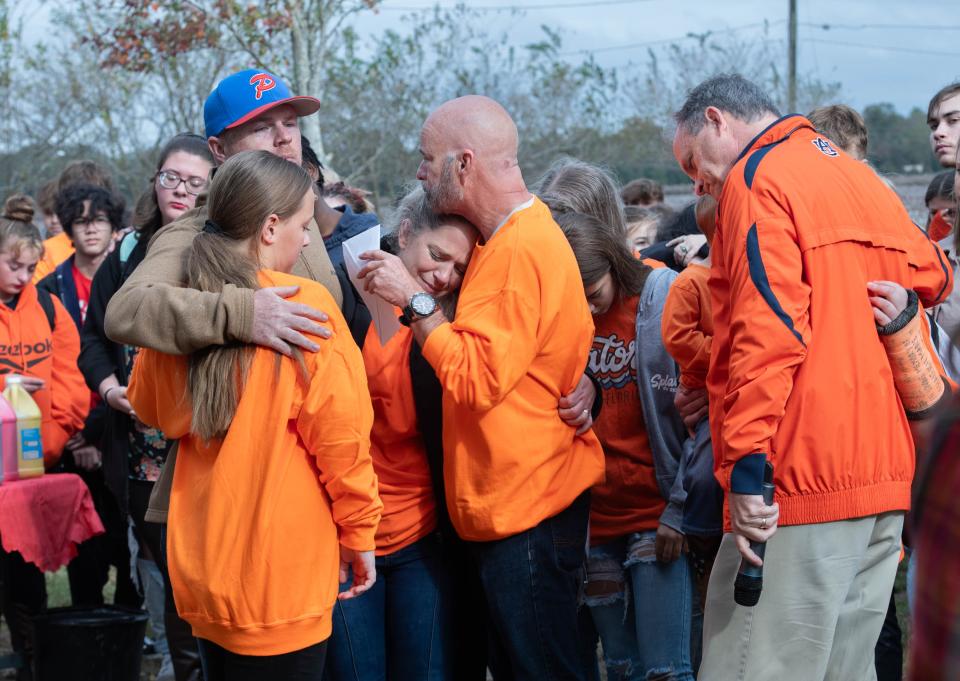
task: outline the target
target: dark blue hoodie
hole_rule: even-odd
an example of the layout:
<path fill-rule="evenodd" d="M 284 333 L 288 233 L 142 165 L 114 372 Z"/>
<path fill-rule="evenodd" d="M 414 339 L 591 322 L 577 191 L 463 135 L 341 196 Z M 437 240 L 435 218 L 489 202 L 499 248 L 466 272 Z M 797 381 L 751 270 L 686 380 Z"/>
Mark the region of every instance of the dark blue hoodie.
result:
<path fill-rule="evenodd" d="M 335 269 L 343 265 L 342 245 L 344 241 L 381 223 L 375 213 L 356 213 L 347 205 L 334 208 L 343 213 L 334 230 L 329 237 L 325 237 L 325 245 L 331 261 Z"/>

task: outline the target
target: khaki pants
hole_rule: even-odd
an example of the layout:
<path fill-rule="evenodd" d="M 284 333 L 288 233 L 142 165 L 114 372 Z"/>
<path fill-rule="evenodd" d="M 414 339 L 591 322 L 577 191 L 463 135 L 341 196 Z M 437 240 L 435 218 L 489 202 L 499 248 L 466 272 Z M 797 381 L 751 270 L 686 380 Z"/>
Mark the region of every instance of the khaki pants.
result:
<path fill-rule="evenodd" d="M 875 681 L 874 650 L 888 607 L 900 553 L 903 512 L 892 512 L 851 520 L 779 528 L 766 546 L 763 591 L 758 604 L 752 608 L 735 605 L 733 594 L 740 558 L 732 533 L 725 535 L 710 578 L 705 612 L 703 659 L 698 678 L 703 681 Z"/>

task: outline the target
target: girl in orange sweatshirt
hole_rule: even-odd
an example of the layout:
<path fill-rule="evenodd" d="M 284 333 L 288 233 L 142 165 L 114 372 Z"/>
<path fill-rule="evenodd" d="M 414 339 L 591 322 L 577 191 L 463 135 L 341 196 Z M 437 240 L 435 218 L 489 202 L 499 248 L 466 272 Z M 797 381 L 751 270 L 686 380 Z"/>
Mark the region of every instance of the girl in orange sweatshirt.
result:
<path fill-rule="evenodd" d="M 204 291 L 223 291 L 227 287 L 300 286 L 296 301 L 330 312 L 331 339 L 318 339 L 318 352 L 286 358 L 269 349 L 245 344 L 212 347 L 182 358 L 144 349 L 137 357 L 127 396 L 139 419 L 180 441 L 180 457 L 174 476 L 168 520 L 169 571 L 178 612 L 194 628 L 207 681 L 245 681 L 249 679 L 321 679 L 337 586 L 352 568 L 354 584 L 338 597 L 349 600 L 370 588 L 375 580 L 374 539 L 382 508 L 369 452 L 372 410 L 361 356 L 336 305 L 324 287 L 288 274 L 308 240 L 315 198 L 309 177 L 300 168 L 265 151 L 236 154 L 220 167 L 209 189 L 209 221 L 195 239 L 186 266 L 189 287 Z"/>
<path fill-rule="evenodd" d="M 593 425 L 604 449 L 606 480 L 591 490 L 590 543 L 585 600 L 602 643 L 608 670 L 614 669 L 626 679 L 643 679 L 665 674 L 678 681 L 693 681 L 690 653 L 692 584 L 688 564 L 683 555 L 685 542 L 681 527 L 685 499 L 680 464 L 685 433 L 673 403 L 677 382 L 675 365 L 660 342 L 660 318 L 667 292 L 676 274 L 668 268 L 652 269 L 633 257 L 620 230 L 594 217 L 578 213 L 564 213 L 554 216 L 573 248 L 596 329 L 588 369 L 603 391 L 603 408 Z"/>
<path fill-rule="evenodd" d="M 70 316 L 59 300 L 45 292 L 39 292 L 31 282 L 35 267 L 44 250 L 39 232 L 33 225 L 33 204 L 27 197 L 20 195 L 6 200 L 0 220 L 0 327 L 0 391 L 5 387 L 6 377 L 13 374 L 22 376 L 22 385 L 29 392 L 41 411 L 41 440 L 45 467 L 49 469 L 56 464 L 68 439 L 82 427 L 89 408 L 90 396 L 77 365 L 80 346 L 78 333 Z M 10 630 L 13 649 L 30 659 L 32 630 L 28 616 L 38 614 L 47 601 L 43 574 L 35 565 L 25 562 L 18 552 L 7 553 L 0 548 L 0 579 L 4 586 L 3 613 Z"/>

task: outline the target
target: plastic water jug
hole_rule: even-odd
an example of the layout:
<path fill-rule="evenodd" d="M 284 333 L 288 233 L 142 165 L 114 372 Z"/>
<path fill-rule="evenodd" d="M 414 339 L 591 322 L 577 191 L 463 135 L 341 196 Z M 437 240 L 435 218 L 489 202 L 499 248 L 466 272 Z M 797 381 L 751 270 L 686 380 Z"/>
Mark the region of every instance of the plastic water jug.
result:
<path fill-rule="evenodd" d="M 3 396 L 13 409 L 17 417 L 16 432 L 19 477 L 24 478 L 41 476 L 44 472 L 44 464 L 41 437 L 41 425 L 42 415 L 40 409 L 30 395 L 22 385 L 22 377 L 17 375 L 7 375 L 6 386 L 3 392 Z"/>

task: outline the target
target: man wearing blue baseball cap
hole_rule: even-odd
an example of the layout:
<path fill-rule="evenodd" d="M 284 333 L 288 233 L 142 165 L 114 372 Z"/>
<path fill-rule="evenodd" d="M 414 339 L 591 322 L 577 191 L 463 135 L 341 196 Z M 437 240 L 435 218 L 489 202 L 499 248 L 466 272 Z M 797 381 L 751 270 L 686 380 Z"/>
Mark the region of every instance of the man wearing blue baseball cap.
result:
<path fill-rule="evenodd" d="M 206 207 L 200 207 L 158 232 L 151 243 L 146 257 L 110 301 L 105 316 L 106 333 L 116 341 L 174 354 L 188 354 L 204 347 L 238 341 L 267 346 L 288 355 L 292 345 L 315 351 L 317 346 L 302 335 L 306 332 L 326 337 L 330 332 L 319 323 L 326 321 L 326 314 L 283 299 L 295 293 L 295 288 L 270 288 L 254 291 L 229 287 L 221 294 L 185 289 L 184 255 L 206 220 Z M 261 70 L 249 69 L 224 77 L 208 97 L 203 110 L 209 146 L 218 165 L 234 154 L 248 150 L 265 150 L 299 165 L 302 161 L 301 138 L 297 118 L 315 113 L 321 104 L 316 98 L 293 95 L 279 77 Z M 304 250 L 292 273 L 321 282 L 339 303 L 342 299 L 340 286 L 322 240 L 314 239 Z"/>

